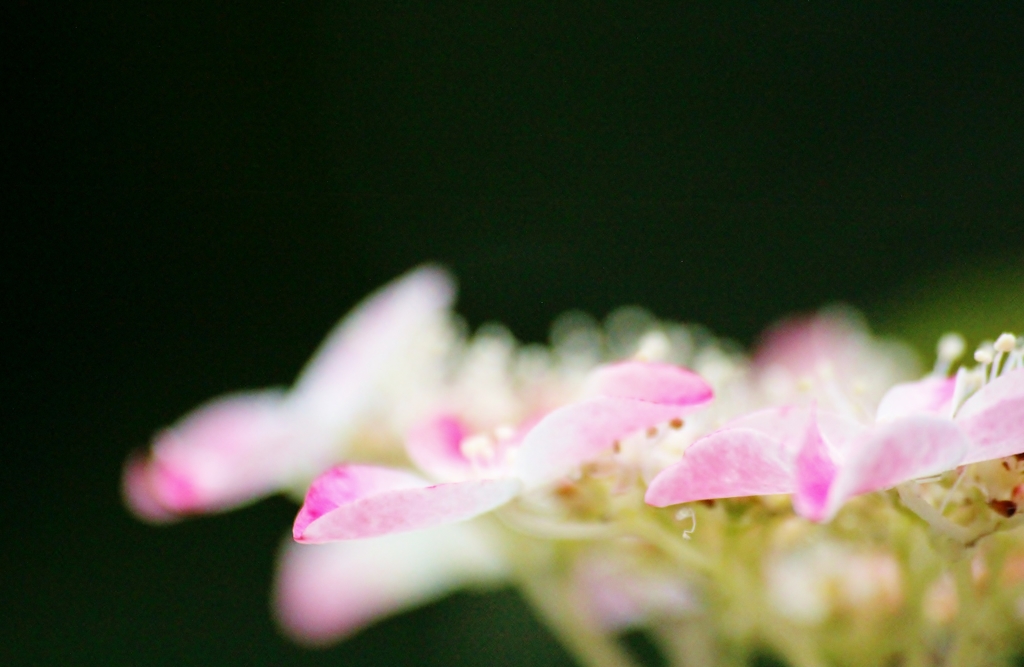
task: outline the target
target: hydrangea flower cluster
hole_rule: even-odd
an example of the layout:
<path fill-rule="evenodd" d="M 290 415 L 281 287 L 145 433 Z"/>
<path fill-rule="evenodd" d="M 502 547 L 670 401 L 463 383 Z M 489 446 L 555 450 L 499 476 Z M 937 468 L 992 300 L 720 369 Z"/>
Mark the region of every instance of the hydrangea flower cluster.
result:
<path fill-rule="evenodd" d="M 966 347 L 955 334 L 941 338 L 934 371 L 920 380 L 913 356 L 904 346 L 872 337 L 853 312 L 833 311 L 785 322 L 770 330 L 750 357 L 697 327 L 659 321 L 638 308 L 615 311 L 602 326 L 578 313 L 558 320 L 549 346 L 519 345 L 502 327 L 486 326 L 471 337 L 451 311 L 452 279 L 435 267 L 416 269 L 372 295 L 340 323 L 289 390 L 269 390 L 217 398 L 158 435 L 148 451 L 129 456 L 123 477 L 126 502 L 137 515 L 151 523 L 228 510 L 279 491 L 305 498 L 281 556 L 274 594 L 277 615 L 285 631 L 306 644 L 335 641 L 380 618 L 468 585 L 515 584 L 582 664 L 623 667 L 637 663 L 616 637 L 627 628 L 646 631 L 671 665 L 743 665 L 757 652 L 768 652 L 797 667 L 833 665 L 990 665 L 1009 658 L 1024 620 L 1024 547 L 1017 508 L 1024 500 L 1024 340 L 1007 333 L 977 349 L 974 366 L 956 366 Z"/>

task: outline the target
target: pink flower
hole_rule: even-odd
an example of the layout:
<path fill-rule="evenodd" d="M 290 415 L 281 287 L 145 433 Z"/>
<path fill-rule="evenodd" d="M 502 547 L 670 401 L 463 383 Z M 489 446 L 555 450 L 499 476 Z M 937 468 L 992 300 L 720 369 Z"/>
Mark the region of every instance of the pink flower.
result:
<path fill-rule="evenodd" d="M 127 504 L 139 517 L 152 521 L 166 521 L 181 515 L 227 510 L 284 488 L 299 486 L 343 457 L 347 439 L 364 413 L 381 401 L 388 377 L 411 363 L 409 357 L 422 353 L 417 347 L 424 331 L 443 317 L 453 297 L 453 285 L 445 272 L 429 267 L 416 270 L 376 292 L 338 323 L 288 392 L 272 389 L 224 396 L 201 406 L 170 428 L 158 434 L 149 452 L 132 454 L 125 465 L 123 486 Z"/>
<path fill-rule="evenodd" d="M 318 477 L 311 487 L 294 524 L 294 537 L 298 542 L 313 543 L 362 538 L 433 527 L 475 517 L 502 506 L 525 491 L 536 489 L 558 480 L 613 446 L 614 442 L 641 429 L 685 415 L 707 404 L 713 396 L 710 388 L 698 375 L 678 367 L 659 363 L 627 362 L 599 367 L 589 377 L 584 398 L 554 410 L 542 418 L 491 436 L 469 433 L 463 423 L 454 415 L 441 415 L 413 430 L 407 442 L 408 455 L 430 478 L 402 470 L 370 466 L 342 465 Z"/>
<path fill-rule="evenodd" d="M 764 410 L 740 418 L 690 445 L 681 461 L 665 469 L 650 483 L 645 501 L 657 507 L 704 499 L 785 493 L 793 493 L 795 510 L 814 521 L 829 521 L 849 497 L 889 488 L 910 480 L 931 476 L 963 465 L 1024 452 L 1024 370 L 1018 370 L 1020 350 L 1014 351 L 1013 337 L 1000 339 L 1011 356 L 1000 376 L 997 372 L 998 358 L 982 387 L 970 394 L 971 383 L 977 372 L 962 372 L 955 378 L 934 377 L 892 387 L 880 402 L 874 423 L 865 424 L 838 412 L 809 407 L 789 406 Z M 987 365 L 980 370 L 984 382 Z"/>

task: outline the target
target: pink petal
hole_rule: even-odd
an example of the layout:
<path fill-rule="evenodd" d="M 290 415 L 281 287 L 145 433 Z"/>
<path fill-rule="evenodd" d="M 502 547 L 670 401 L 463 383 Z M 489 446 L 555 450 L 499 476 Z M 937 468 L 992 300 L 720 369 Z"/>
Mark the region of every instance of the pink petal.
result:
<path fill-rule="evenodd" d="M 310 524 L 336 509 L 360 499 L 391 491 L 429 487 L 431 483 L 411 473 L 390 468 L 366 465 L 339 465 L 327 471 L 315 479 L 308 490 L 304 502 L 294 522 L 293 531 L 297 540 Z"/>
<path fill-rule="evenodd" d="M 828 521 L 848 498 L 868 492 L 890 488 L 906 481 L 933 475 L 952 469 L 961 464 L 969 446 L 966 436 L 951 420 L 921 415 L 906 417 L 880 425 L 870 431 L 861 441 L 850 447 L 848 458 L 839 465 L 829 496 L 827 505 L 809 519 Z"/>
<path fill-rule="evenodd" d="M 282 547 L 275 584 L 274 605 L 279 623 L 289 636 L 305 644 L 319 645 L 338 640 L 381 618 L 436 599 L 465 584 L 500 579 L 505 573 L 504 563 L 484 534 L 471 525 L 460 524 L 416 532 L 391 535 L 370 539 L 319 545 L 300 545 L 290 539 Z"/>
<path fill-rule="evenodd" d="M 645 500 L 648 504 L 658 507 L 699 500 L 783 493 L 791 493 L 794 488 L 792 456 L 784 442 L 759 430 L 742 427 L 722 429 L 700 439 L 688 447 L 680 461 L 659 473 L 651 482 L 646 493 Z"/>
<path fill-rule="evenodd" d="M 161 504 L 155 495 L 150 476 L 150 468 L 148 464 L 148 457 L 138 452 L 132 452 L 125 463 L 122 476 L 122 495 L 126 505 L 137 517 L 149 523 L 160 524 L 171 522 L 179 518 L 176 514 L 170 511 Z"/>
<path fill-rule="evenodd" d="M 779 322 L 766 332 L 754 355 L 754 364 L 761 368 L 780 366 L 796 376 L 814 374 L 823 361 L 843 366 L 863 348 L 867 336 L 862 327 L 850 317 L 837 313 L 796 317 Z"/>
<path fill-rule="evenodd" d="M 699 376 L 685 369 L 667 364 L 643 362 L 624 362 L 603 367 L 595 371 L 588 380 L 589 393 L 596 396 L 555 410 L 543 418 L 524 437 L 515 464 L 516 474 L 530 487 L 553 481 L 613 446 L 614 442 L 645 428 L 688 414 L 705 406 L 713 398 L 710 386 Z"/>
<path fill-rule="evenodd" d="M 582 463 L 592 459 L 613 446 L 614 442 L 643 429 L 682 416 L 702 407 L 653 403 L 645 401 L 604 397 L 596 397 L 565 406 L 548 414 L 526 435 L 515 461 L 515 472 L 529 488 L 547 483 L 573 471 Z"/>
<path fill-rule="evenodd" d="M 280 394 L 270 391 L 220 398 L 192 412 L 176 425 L 158 435 L 144 467 L 137 460 L 126 467 L 125 489 L 130 489 L 129 502 L 144 518 L 155 506 L 144 507 L 146 497 L 171 515 L 224 510 L 247 502 L 276 488 L 291 470 L 287 460 L 288 445 L 296 436 L 290 432 L 282 411 Z"/>
<path fill-rule="evenodd" d="M 816 417 L 813 410 L 806 426 L 802 445 L 795 462 L 795 494 L 793 500 L 795 510 L 801 514 L 813 519 L 823 514 L 836 473 L 836 467 L 823 437 L 819 429 Z"/>
<path fill-rule="evenodd" d="M 315 480 L 295 521 L 293 532 L 296 542 L 309 543 L 356 539 L 427 528 L 472 518 L 506 503 L 519 493 L 522 484 L 516 479 L 488 479 L 433 485 L 411 474 L 385 468 L 352 465 L 336 467 Z"/>
<path fill-rule="evenodd" d="M 467 428 L 455 415 L 441 414 L 427 420 L 412 428 L 406 438 L 406 450 L 411 460 L 421 469 L 438 479 L 447 480 L 458 480 L 467 478 L 472 475 L 473 467 L 460 448 L 462 442 L 469 433 Z"/>
<path fill-rule="evenodd" d="M 454 296 L 454 282 L 444 270 L 428 266 L 412 271 L 390 283 L 369 296 L 333 329 L 296 381 L 293 393 L 310 401 L 328 416 L 335 415 L 335 421 L 342 420 L 363 403 L 362 397 L 385 370 L 393 366 L 396 356 L 414 344 L 426 324 L 444 315 Z"/>
<path fill-rule="evenodd" d="M 961 427 L 970 441 L 970 449 L 963 463 L 969 463 L 1000 458 L 1024 452 L 1024 369 L 1009 372 L 999 377 L 980 389 L 963 404 L 955 418 L 955 423 Z"/>
<path fill-rule="evenodd" d="M 782 450 L 789 461 L 793 459 L 801 448 L 811 413 L 808 407 L 786 405 L 776 408 L 769 408 L 753 412 L 733 420 L 724 426 L 722 430 L 739 428 L 755 430 L 779 442 Z"/>
<path fill-rule="evenodd" d="M 712 400 L 713 392 L 709 384 L 699 375 L 681 367 L 662 363 L 630 361 L 604 366 L 594 371 L 588 379 L 588 394 L 593 395 L 639 400 L 657 403 L 683 406 L 704 405 Z"/>
<path fill-rule="evenodd" d="M 914 414 L 922 414 L 949 415 L 951 410 L 951 402 L 956 381 L 954 377 L 928 377 L 919 381 L 895 385 L 883 397 L 877 409 L 876 417 L 877 421 L 887 421 Z"/>

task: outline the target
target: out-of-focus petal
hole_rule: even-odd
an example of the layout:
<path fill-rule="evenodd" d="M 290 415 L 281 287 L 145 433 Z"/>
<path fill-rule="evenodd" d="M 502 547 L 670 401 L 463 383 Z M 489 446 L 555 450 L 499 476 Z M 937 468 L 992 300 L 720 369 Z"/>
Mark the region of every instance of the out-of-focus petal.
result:
<path fill-rule="evenodd" d="M 147 456 L 139 452 L 130 454 L 125 463 L 122 476 L 122 493 L 126 506 L 139 518 L 152 524 L 161 524 L 174 521 L 180 517 L 160 504 L 154 493 L 150 476 L 150 469 Z"/>
<path fill-rule="evenodd" d="M 901 417 L 917 414 L 949 415 L 956 379 L 952 377 L 928 377 L 919 381 L 899 384 L 894 386 L 884 395 L 877 409 L 876 417 L 877 421 L 888 421 Z"/>
<path fill-rule="evenodd" d="M 292 533 L 297 542 L 310 543 L 357 539 L 422 529 L 469 519 L 506 503 L 519 493 L 522 484 L 514 478 L 467 481 L 433 485 L 413 475 L 400 471 L 370 466 L 338 466 L 315 480 L 295 521 Z"/>
<path fill-rule="evenodd" d="M 812 519 L 817 518 L 824 512 L 836 473 L 836 467 L 823 437 L 819 429 L 815 414 L 813 410 L 806 427 L 802 445 L 795 459 L 795 491 L 793 502 L 796 511 Z"/>
<path fill-rule="evenodd" d="M 664 363 L 629 361 L 604 366 L 594 371 L 588 379 L 587 386 L 588 393 L 592 395 L 639 400 L 664 404 L 693 406 L 706 404 L 714 398 L 712 388 L 700 375 L 681 367 Z"/>
<path fill-rule="evenodd" d="M 613 446 L 614 442 L 640 430 L 672 419 L 684 416 L 707 405 L 713 397 L 710 386 L 699 376 L 685 369 L 667 364 L 644 362 L 625 362 L 597 369 L 588 380 L 588 393 L 597 395 L 557 409 L 545 416 L 524 437 L 515 462 L 515 473 L 530 487 L 546 483 L 568 473 L 581 464 Z"/>
<path fill-rule="evenodd" d="M 798 316 L 782 320 L 768 329 L 763 336 L 754 354 L 753 361 L 757 367 L 764 368 L 779 366 L 796 375 L 810 375 L 818 371 L 823 362 L 843 369 L 864 354 L 872 341 L 862 321 L 849 311 L 836 311 L 813 315 Z"/>
<path fill-rule="evenodd" d="M 637 400 L 596 397 L 565 406 L 550 413 L 528 432 L 515 459 L 515 473 L 530 488 L 547 483 L 571 472 L 584 462 L 592 459 L 613 446 L 615 441 L 648 427 L 685 415 L 701 406 L 684 406 L 660 404 Z"/>
<path fill-rule="evenodd" d="M 839 467 L 829 494 L 827 506 L 810 519 L 828 521 L 848 498 L 868 492 L 890 488 L 909 480 L 930 476 L 952 469 L 961 464 L 969 446 L 966 436 L 951 420 L 921 415 L 881 424 L 867 433 L 862 440 L 849 448 L 846 459 Z"/>
<path fill-rule="evenodd" d="M 125 486 L 132 489 L 131 506 L 144 514 L 148 511 L 136 503 L 144 490 L 153 502 L 172 515 L 224 510 L 249 501 L 277 487 L 290 471 L 287 458 L 288 445 L 294 436 L 280 408 L 282 400 L 280 393 L 267 391 L 219 398 L 187 415 L 182 421 L 158 435 L 143 469 L 137 461 L 127 466 Z"/>
<path fill-rule="evenodd" d="M 970 442 L 970 449 L 963 463 L 971 463 L 1008 456 L 1024 452 L 1024 370 L 1015 370 L 998 377 L 980 389 L 963 404 L 954 420 L 967 435 Z"/>
<path fill-rule="evenodd" d="M 506 573 L 506 567 L 500 555 L 482 531 L 471 523 L 445 526 L 423 531 L 390 535 L 371 539 L 316 545 L 295 544 L 290 537 L 282 547 L 274 589 L 274 607 L 278 621 L 288 635 L 305 644 L 323 644 L 338 640 L 381 618 L 430 601 L 463 586 L 500 580 Z"/>
<path fill-rule="evenodd" d="M 395 361 L 396 354 L 411 346 L 427 324 L 443 315 L 454 298 L 454 283 L 448 273 L 436 267 L 428 266 L 413 270 L 370 295 L 335 327 L 306 366 L 295 383 L 292 395 L 317 408 L 326 416 L 338 422 L 348 419 L 351 413 L 363 405 L 363 395 Z"/>
<path fill-rule="evenodd" d="M 782 441 L 759 430 L 739 427 L 719 430 L 695 442 L 687 449 L 679 462 L 665 469 L 652 480 L 644 498 L 648 504 L 659 507 L 698 500 L 784 493 L 791 493 L 794 489 L 792 454 Z"/>
<path fill-rule="evenodd" d="M 676 618 L 699 611 L 699 604 L 694 586 L 684 578 L 680 577 L 678 571 L 622 552 L 621 544 L 619 549 L 592 550 L 582 555 L 574 564 L 571 576 L 569 593 L 580 612 L 589 616 L 595 625 L 609 632 L 619 632 L 642 625 L 654 619 Z"/>
<path fill-rule="evenodd" d="M 421 469 L 442 480 L 456 480 L 468 478 L 472 473 L 472 465 L 460 448 L 461 443 L 470 432 L 458 417 L 448 414 L 441 414 L 424 421 L 412 428 L 406 437 L 406 450 L 411 460 Z"/>

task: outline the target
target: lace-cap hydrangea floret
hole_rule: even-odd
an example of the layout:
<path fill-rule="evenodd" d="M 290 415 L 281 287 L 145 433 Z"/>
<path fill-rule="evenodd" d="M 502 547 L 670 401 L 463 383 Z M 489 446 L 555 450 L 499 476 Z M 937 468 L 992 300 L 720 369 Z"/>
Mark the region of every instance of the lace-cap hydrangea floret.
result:
<path fill-rule="evenodd" d="M 940 344 L 936 373 L 919 381 L 893 386 L 881 400 L 874 421 L 860 421 L 840 412 L 789 405 L 764 410 L 739 418 L 694 443 L 679 462 L 666 469 L 651 482 L 646 498 L 651 505 L 662 506 L 705 499 L 786 493 L 793 493 L 795 510 L 816 522 L 830 520 L 848 498 L 873 491 L 891 488 L 912 480 L 932 477 L 968 464 L 1008 457 L 1024 452 L 1024 375 L 1021 346 L 1011 334 L 1002 334 L 994 345 L 982 346 L 974 357 L 980 364 L 974 369 L 961 368 L 952 378 L 943 375 L 952 360 L 962 352 L 962 343 L 946 337 Z"/>

